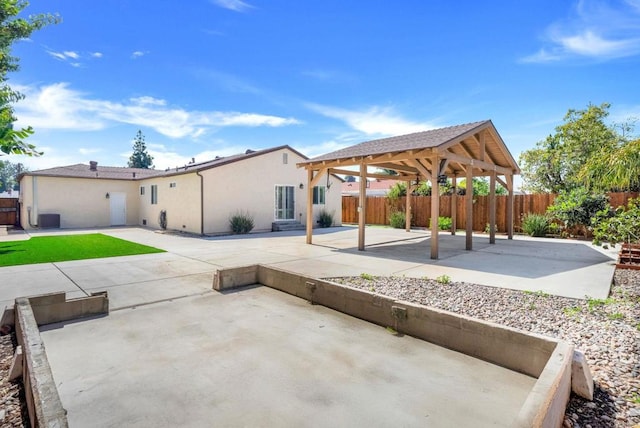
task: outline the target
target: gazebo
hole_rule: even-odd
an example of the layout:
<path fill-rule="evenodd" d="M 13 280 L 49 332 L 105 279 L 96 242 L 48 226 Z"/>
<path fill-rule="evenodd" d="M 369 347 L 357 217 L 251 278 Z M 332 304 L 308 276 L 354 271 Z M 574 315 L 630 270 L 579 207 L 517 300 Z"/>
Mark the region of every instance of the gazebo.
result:
<path fill-rule="evenodd" d="M 521 171 L 490 119 L 482 121 L 364 142 L 316 157 L 297 165 L 307 169 L 307 198 L 306 243 L 312 244 L 313 220 L 312 208 L 313 188 L 325 174 L 339 174 L 359 176 L 358 250 L 365 250 L 366 178 L 388 178 L 388 176 L 367 171 L 369 166 L 397 171 L 398 175 L 393 178 L 407 182 L 407 194 L 411 193 L 421 180 L 429 180 L 431 184 L 431 219 L 439 217 L 439 186 L 450 179 L 455 190 L 457 178 L 465 178 L 469 190 L 473 177 L 486 176 L 490 178 L 489 210 L 490 224 L 490 243 L 495 244 L 496 194 L 496 182 L 500 183 L 508 190 L 507 203 L 507 232 L 510 240 L 513 236 L 513 210 L 514 192 L 513 177 Z M 467 191 L 465 195 L 466 213 L 466 250 L 472 250 L 473 192 Z M 431 259 L 438 259 L 438 221 L 431 221 Z M 453 225 L 452 234 L 456 231 L 456 194 L 454 190 L 451 205 Z M 411 198 L 407 197 L 406 216 L 406 230 L 410 228 Z M 343 168 L 359 166 L 359 172 Z"/>

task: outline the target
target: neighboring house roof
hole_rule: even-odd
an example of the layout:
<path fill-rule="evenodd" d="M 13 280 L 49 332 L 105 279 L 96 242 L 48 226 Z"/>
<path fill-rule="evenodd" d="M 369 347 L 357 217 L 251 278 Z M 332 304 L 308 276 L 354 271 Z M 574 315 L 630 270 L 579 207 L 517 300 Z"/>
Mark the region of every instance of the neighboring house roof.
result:
<path fill-rule="evenodd" d="M 71 178 L 90 178 L 124 180 L 140 180 L 153 177 L 166 176 L 171 176 L 201 171 L 240 161 L 246 159 L 262 155 L 286 148 L 295 153 L 307 161 L 308 157 L 304 155 L 287 145 L 280 146 L 256 151 L 248 150 L 244 153 L 223 157 L 218 157 L 212 160 L 198 163 L 192 163 L 180 167 L 163 170 L 137 168 L 117 167 L 82 164 L 78 164 L 21 173 L 20 177 L 27 175 L 32 176 L 64 177 Z"/>
<path fill-rule="evenodd" d="M 388 193 L 389 189 L 399 182 L 398 180 L 391 180 L 371 180 L 367 181 L 366 192 L 367 196 L 384 196 Z M 346 196 L 359 196 L 359 182 L 342 182 L 342 194 Z"/>

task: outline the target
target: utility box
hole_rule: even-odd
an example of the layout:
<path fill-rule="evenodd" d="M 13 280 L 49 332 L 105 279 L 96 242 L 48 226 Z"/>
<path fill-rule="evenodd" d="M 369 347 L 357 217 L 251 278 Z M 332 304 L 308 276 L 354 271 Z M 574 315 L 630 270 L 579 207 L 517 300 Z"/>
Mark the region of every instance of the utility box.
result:
<path fill-rule="evenodd" d="M 41 228 L 60 228 L 60 214 L 38 214 L 38 226 Z"/>

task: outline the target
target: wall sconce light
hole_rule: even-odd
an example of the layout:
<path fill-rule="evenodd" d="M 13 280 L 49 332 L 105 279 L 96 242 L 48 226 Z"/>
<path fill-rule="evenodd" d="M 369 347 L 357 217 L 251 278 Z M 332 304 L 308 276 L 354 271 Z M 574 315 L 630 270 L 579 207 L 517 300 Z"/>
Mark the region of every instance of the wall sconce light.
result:
<path fill-rule="evenodd" d="M 411 181 L 411 183 L 409 183 L 413 186 L 419 186 L 419 175 L 417 175 L 415 180 Z"/>
<path fill-rule="evenodd" d="M 302 183 L 299 184 L 299 189 L 304 189 L 304 184 Z"/>
<path fill-rule="evenodd" d="M 443 175 L 438 175 L 437 180 L 439 185 L 446 185 L 448 181 L 446 175 L 442 174 Z"/>
<path fill-rule="evenodd" d="M 109 199 L 110 198 L 110 194 L 107 192 L 105 196 L 106 199 Z"/>

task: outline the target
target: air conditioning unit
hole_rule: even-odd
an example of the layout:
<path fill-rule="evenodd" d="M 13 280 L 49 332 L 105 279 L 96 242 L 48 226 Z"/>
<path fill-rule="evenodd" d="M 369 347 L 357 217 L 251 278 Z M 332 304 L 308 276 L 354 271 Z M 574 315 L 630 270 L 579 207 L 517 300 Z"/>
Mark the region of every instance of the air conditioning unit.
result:
<path fill-rule="evenodd" d="M 38 214 L 38 226 L 41 228 L 60 228 L 60 214 Z"/>

